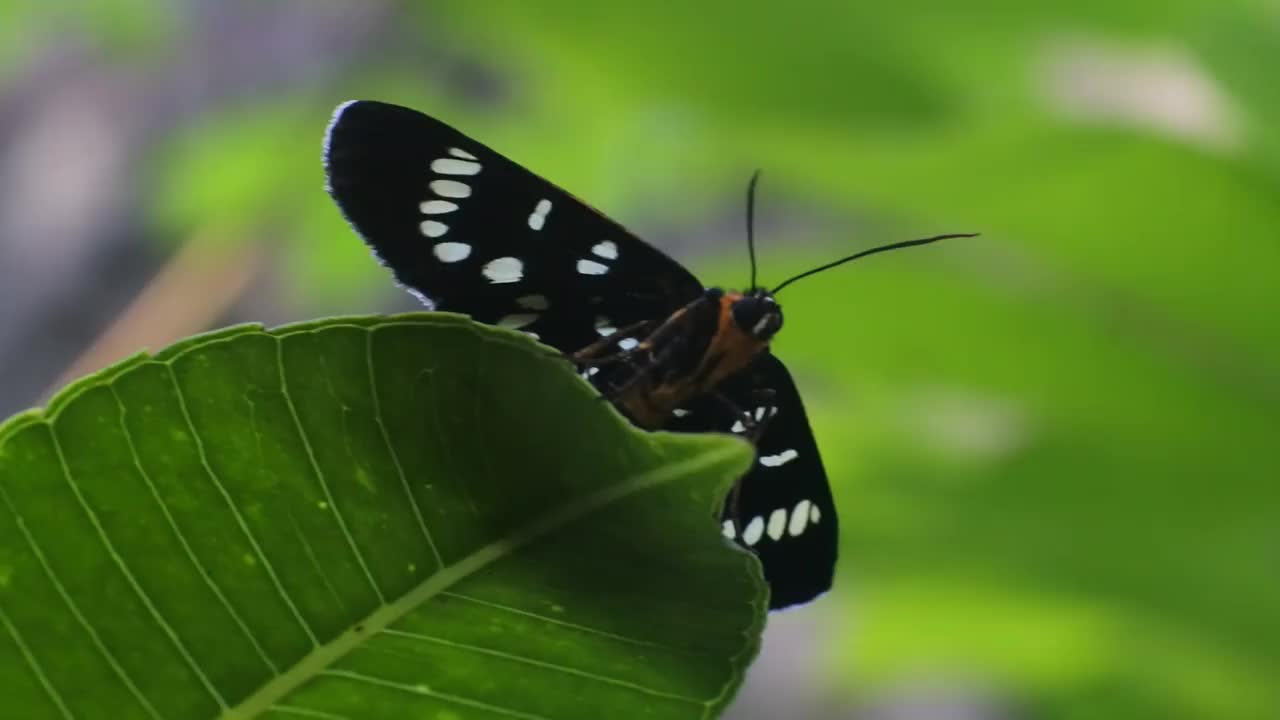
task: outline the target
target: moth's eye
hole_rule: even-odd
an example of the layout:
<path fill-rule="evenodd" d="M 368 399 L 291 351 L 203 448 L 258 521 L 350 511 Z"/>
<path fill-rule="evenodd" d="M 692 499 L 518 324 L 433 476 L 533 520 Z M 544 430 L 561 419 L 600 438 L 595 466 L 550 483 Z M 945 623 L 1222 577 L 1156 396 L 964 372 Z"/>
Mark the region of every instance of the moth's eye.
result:
<path fill-rule="evenodd" d="M 770 308 L 768 312 L 763 313 L 751 330 L 752 334 L 758 339 L 768 341 L 780 329 L 782 322 L 781 314 Z"/>
<path fill-rule="evenodd" d="M 763 307 L 757 298 L 745 297 L 733 303 L 732 310 L 734 322 L 743 331 L 751 333 L 763 315 Z"/>

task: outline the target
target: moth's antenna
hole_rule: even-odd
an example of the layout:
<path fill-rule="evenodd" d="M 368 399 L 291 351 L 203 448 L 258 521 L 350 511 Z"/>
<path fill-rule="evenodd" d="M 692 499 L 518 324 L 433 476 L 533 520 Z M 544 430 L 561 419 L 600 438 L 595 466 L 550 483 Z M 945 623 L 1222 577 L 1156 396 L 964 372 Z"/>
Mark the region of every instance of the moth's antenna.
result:
<path fill-rule="evenodd" d="M 947 239 L 976 237 L 979 233 L 960 233 L 958 234 L 945 234 L 927 238 L 894 243 L 869 249 L 829 263 L 799 274 L 784 281 L 773 289 L 769 294 L 775 294 L 788 285 L 798 280 L 855 260 L 871 255 L 892 250 L 915 246 L 924 245 Z"/>
<path fill-rule="evenodd" d="M 757 268 L 754 243 L 754 212 L 756 188 L 761 172 L 758 168 L 753 173 L 747 189 L 747 238 L 751 272 L 748 290 L 756 289 Z"/>

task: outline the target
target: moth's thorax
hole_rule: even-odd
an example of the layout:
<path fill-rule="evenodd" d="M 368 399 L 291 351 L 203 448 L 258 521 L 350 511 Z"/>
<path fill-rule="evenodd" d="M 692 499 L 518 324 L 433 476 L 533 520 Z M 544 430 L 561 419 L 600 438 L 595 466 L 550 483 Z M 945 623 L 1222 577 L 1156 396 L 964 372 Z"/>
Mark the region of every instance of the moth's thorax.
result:
<path fill-rule="evenodd" d="M 704 370 L 708 386 L 712 387 L 748 365 L 757 354 L 765 350 L 782 322 L 781 310 L 772 297 L 758 291 L 743 293 L 728 290 L 719 297 L 719 319 L 717 331 L 704 356 Z"/>
<path fill-rule="evenodd" d="M 781 323 L 781 313 L 776 303 L 764 293 L 744 293 L 708 287 L 702 296 L 678 311 L 639 345 L 659 366 L 645 372 L 641 382 L 630 384 L 617 402 L 631 418 L 642 426 L 656 428 L 666 424 L 673 410 L 686 404 L 692 399 L 714 391 L 723 381 L 748 367 L 759 353 L 767 349 L 769 340 Z"/>

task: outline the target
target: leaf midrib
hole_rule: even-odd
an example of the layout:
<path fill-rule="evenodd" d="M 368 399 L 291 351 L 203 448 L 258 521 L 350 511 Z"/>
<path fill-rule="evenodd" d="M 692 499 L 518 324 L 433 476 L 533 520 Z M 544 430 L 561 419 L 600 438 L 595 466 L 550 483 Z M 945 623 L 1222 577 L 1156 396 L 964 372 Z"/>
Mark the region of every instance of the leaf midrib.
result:
<path fill-rule="evenodd" d="M 576 499 L 559 508 L 540 515 L 505 536 L 480 547 L 453 564 L 445 566 L 397 599 L 379 607 L 328 643 L 318 645 L 289 669 L 273 678 L 244 700 L 221 714 L 218 720 L 246 720 L 256 717 L 379 632 L 441 593 L 491 564 L 536 540 L 575 521 L 640 493 L 696 474 L 729 460 L 740 451 L 737 447 L 731 446 L 657 468 L 614 485 Z"/>

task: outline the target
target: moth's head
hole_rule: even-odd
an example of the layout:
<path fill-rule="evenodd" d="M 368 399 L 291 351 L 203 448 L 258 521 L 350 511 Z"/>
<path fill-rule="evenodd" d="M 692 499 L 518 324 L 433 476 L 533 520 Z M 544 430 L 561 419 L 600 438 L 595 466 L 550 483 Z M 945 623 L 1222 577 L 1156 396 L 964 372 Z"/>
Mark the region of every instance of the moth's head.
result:
<path fill-rule="evenodd" d="M 783 318 L 781 307 L 770 293 L 761 289 L 753 289 L 732 302 L 731 310 L 734 322 L 742 331 L 763 342 L 769 342 L 782 326 Z"/>

